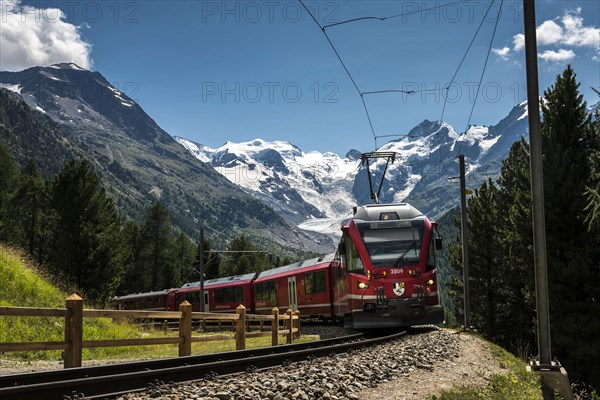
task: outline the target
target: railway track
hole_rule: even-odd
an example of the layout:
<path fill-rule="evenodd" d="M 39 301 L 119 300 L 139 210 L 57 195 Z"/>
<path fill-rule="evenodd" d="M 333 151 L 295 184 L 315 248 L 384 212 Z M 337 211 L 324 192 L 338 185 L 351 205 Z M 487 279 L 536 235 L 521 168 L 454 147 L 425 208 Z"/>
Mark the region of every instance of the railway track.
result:
<path fill-rule="evenodd" d="M 66 398 L 81 399 L 109 398 L 124 393 L 138 391 L 158 382 L 181 382 L 210 377 L 239 373 L 249 370 L 269 368 L 289 363 L 346 351 L 389 341 L 403 336 L 406 332 L 397 332 L 386 336 L 366 337 L 362 334 L 358 334 L 313 342 L 232 352 L 112 365 L 88 367 L 13 375 L 0 376 L 0 399 L 22 400 L 57 399 L 62 400 Z"/>

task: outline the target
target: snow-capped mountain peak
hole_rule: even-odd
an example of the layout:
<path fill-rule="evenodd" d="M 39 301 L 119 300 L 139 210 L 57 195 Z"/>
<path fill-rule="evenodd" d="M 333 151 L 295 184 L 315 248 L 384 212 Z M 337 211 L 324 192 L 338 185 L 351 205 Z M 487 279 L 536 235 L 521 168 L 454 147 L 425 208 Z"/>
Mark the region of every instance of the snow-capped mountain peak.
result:
<path fill-rule="evenodd" d="M 360 151 L 352 149 L 343 158 L 332 152 L 304 151 L 287 141 L 267 141 L 260 139 L 240 143 L 228 142 L 217 148 L 211 148 L 176 136 L 177 141 L 200 160 L 210 165 L 232 182 L 239 185 L 259 199 L 267 203 L 283 216 L 303 229 L 320 233 L 339 234 L 339 221 L 350 216 L 352 206 L 370 202 L 370 192 L 365 168 L 360 161 Z M 518 104 L 507 117 L 494 126 L 471 125 L 466 132 L 460 134 L 447 122 L 425 120 L 404 135 L 381 146 L 377 151 L 396 152 L 395 162 L 388 167 L 380 198 L 382 203 L 409 201 L 422 211 L 436 217 L 454 205 L 456 196 L 441 196 L 454 190 L 446 177 L 456 175 L 456 153 L 458 149 L 466 156 L 470 164 L 469 174 L 485 166 L 486 172 L 492 174 L 499 172 L 499 160 L 505 156 L 513 142 L 526 134 L 527 119 L 522 117 L 526 109 L 526 104 Z M 386 164 L 384 159 L 371 162 L 372 181 L 378 184 Z"/>
<path fill-rule="evenodd" d="M 48 66 L 48 68 L 55 69 L 68 69 L 80 71 L 88 71 L 74 63 L 57 63 L 59 64 L 55 64 Z"/>

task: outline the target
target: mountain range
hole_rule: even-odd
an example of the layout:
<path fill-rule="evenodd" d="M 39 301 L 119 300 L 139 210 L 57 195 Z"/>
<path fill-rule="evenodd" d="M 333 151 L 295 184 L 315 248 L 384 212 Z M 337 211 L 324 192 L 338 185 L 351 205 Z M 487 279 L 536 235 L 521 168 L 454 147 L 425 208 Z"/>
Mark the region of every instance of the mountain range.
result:
<path fill-rule="evenodd" d="M 306 251 L 322 253 L 333 250 L 341 221 L 351 215 L 353 206 L 370 202 L 369 180 L 359 150 L 350 148 L 343 158 L 333 152 L 305 151 L 286 141 L 266 141 L 261 139 L 240 143 L 227 142 L 218 148 L 211 148 L 181 137 L 169 135 L 132 99 L 109 83 L 100 73 L 85 70 L 72 63 L 30 68 L 19 72 L 0 72 L 0 137 L 22 165 L 30 158 L 36 159 L 47 176 L 56 173 L 65 160 L 85 157 L 89 159 L 124 214 L 140 222 L 147 205 L 158 199 L 169 207 L 175 227 L 195 238 L 201 222 L 207 228 L 209 236 L 217 245 L 223 245 L 235 235 L 245 231 L 261 244 L 282 249 L 293 247 Z M 450 179 L 458 175 L 457 154 L 465 154 L 468 164 L 467 184 L 474 189 L 487 177 L 496 177 L 512 143 L 527 134 L 527 105 L 523 102 L 513 108 L 506 117 L 493 126 L 473 126 L 461 134 L 444 121 L 424 121 L 402 136 L 383 145 L 377 150 L 396 153 L 395 161 L 387 170 L 380 197 L 381 202 L 407 201 L 433 218 L 438 218 L 458 203 L 458 181 Z M 385 160 L 379 160 L 371 165 L 372 181 L 378 184 L 385 169 Z"/>
<path fill-rule="evenodd" d="M 174 138 L 198 159 L 208 164 L 233 183 L 242 187 L 256 198 L 270 206 L 287 220 L 305 230 L 321 234 L 339 235 L 339 223 L 351 215 L 352 207 L 371 201 L 366 165 L 360 161 L 361 152 L 351 148 L 343 158 L 332 152 L 305 151 L 286 141 L 267 142 L 261 139 L 239 143 L 227 142 L 218 148 L 211 148 L 181 137 Z M 473 126 L 461 134 L 445 122 L 425 120 L 402 137 L 384 144 L 377 151 L 395 153 L 395 162 L 388 166 L 381 190 L 380 203 L 407 201 L 433 218 L 438 218 L 459 203 L 458 180 L 451 179 L 458 176 L 457 155 L 462 153 L 468 161 L 467 184 L 473 188 L 478 187 L 485 178 L 499 176 L 502 161 L 514 142 L 527 134 L 527 106 L 525 102 L 515 106 L 506 117 L 493 126 Z M 371 178 L 377 192 L 387 161 L 381 159 L 371 164 Z"/>
<path fill-rule="evenodd" d="M 108 190 L 115 198 L 118 207 L 123 214 L 140 222 L 151 201 L 160 200 L 169 208 L 174 226 L 197 239 L 201 222 L 205 226 L 208 238 L 217 246 L 223 246 L 233 237 L 244 232 L 260 245 L 278 250 L 284 254 L 292 247 L 307 252 L 321 252 L 323 247 L 318 240 L 287 222 L 271 208 L 240 189 L 212 168 L 191 155 L 154 121 L 135 101 L 113 86 L 98 72 L 92 72 L 70 63 L 31 68 L 18 72 L 0 72 L 0 141 L 4 142 L 21 166 L 30 158 L 37 160 L 46 177 L 56 173 L 65 160 L 88 158 Z"/>

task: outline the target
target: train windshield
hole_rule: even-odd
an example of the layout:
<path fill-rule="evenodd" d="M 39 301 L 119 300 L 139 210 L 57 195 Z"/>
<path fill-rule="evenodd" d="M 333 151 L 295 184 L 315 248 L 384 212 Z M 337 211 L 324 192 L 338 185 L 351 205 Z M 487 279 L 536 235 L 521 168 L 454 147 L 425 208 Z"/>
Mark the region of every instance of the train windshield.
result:
<path fill-rule="evenodd" d="M 367 222 L 359 224 L 359 230 L 366 246 L 371 262 L 374 267 L 397 267 L 418 264 L 421 251 L 421 244 L 423 232 L 423 221 L 387 221 L 385 222 Z"/>

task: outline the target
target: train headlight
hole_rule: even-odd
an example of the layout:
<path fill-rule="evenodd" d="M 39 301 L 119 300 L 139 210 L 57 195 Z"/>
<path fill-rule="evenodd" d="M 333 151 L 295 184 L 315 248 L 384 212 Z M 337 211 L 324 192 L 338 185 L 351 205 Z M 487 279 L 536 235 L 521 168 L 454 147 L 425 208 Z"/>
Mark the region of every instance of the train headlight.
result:
<path fill-rule="evenodd" d="M 357 285 L 359 289 L 366 289 L 368 286 L 368 284 L 364 282 L 358 282 Z"/>
<path fill-rule="evenodd" d="M 427 285 L 431 285 L 430 286 L 434 284 L 434 281 L 430 279 L 430 280 L 427 281 Z"/>

